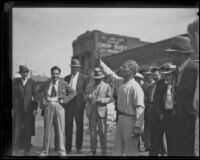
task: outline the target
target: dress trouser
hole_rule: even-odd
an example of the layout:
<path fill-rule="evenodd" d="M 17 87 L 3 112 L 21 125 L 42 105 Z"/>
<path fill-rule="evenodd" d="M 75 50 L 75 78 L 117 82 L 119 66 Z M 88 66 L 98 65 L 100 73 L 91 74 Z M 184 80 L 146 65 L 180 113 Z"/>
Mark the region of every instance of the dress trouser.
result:
<path fill-rule="evenodd" d="M 96 152 L 97 144 L 97 133 L 99 133 L 99 137 L 101 146 L 101 151 L 104 155 L 107 151 L 107 139 L 106 135 L 107 129 L 107 115 L 106 113 L 106 117 L 102 118 L 99 115 L 96 107 L 93 107 L 89 119 L 90 136 L 90 144 L 91 150 L 92 152 Z M 98 126 L 98 131 L 97 129 Z"/>
<path fill-rule="evenodd" d="M 30 120 L 30 116 L 33 116 L 29 114 L 24 112 L 24 113 L 20 115 L 21 114 L 16 114 L 15 119 L 15 123 L 14 128 L 15 126 L 14 132 L 13 139 L 14 137 L 13 149 L 15 150 L 19 150 L 21 149 L 25 151 L 26 152 L 30 151 L 31 137 L 32 134 L 31 129 L 32 125 L 31 123 L 32 121 Z"/>
<path fill-rule="evenodd" d="M 66 115 L 65 119 L 66 123 L 65 130 L 66 138 L 66 142 L 65 147 L 66 145 L 66 150 L 67 152 L 71 152 L 72 146 L 73 128 L 74 120 L 75 118 L 76 128 L 76 148 L 77 150 L 81 150 L 82 149 L 83 139 L 83 127 L 84 111 L 84 107 L 82 106 L 77 106 L 72 102 L 68 104 L 65 110 Z"/>
<path fill-rule="evenodd" d="M 138 147 L 138 137 L 136 136 L 132 136 L 135 122 L 135 116 L 128 116 L 120 114 L 119 117 L 115 134 L 114 143 L 112 154 L 114 156 L 124 156 L 122 155 L 129 156 L 137 156 L 139 152 Z"/>
<path fill-rule="evenodd" d="M 55 127 L 55 131 L 58 133 L 54 135 L 58 137 L 57 138 L 55 137 L 57 140 L 57 144 L 58 150 L 59 152 L 63 152 L 65 153 L 65 117 L 65 113 L 64 109 L 59 103 L 55 102 L 49 102 L 46 107 L 44 113 L 44 139 L 43 148 L 46 153 L 48 153 L 50 144 L 51 134 L 51 129 L 54 124 Z"/>

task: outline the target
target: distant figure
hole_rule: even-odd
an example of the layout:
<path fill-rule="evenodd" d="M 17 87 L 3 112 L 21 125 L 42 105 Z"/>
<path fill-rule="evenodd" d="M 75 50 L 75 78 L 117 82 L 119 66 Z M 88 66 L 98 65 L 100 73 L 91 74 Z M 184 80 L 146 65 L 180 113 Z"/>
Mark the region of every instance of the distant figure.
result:
<path fill-rule="evenodd" d="M 178 156 L 195 156 L 194 150 L 195 138 L 195 128 L 196 112 L 193 104 L 196 87 L 199 68 L 197 63 L 191 60 L 191 56 L 194 51 L 193 50 L 189 38 L 181 36 L 176 36 L 171 42 L 170 48 L 166 50 L 170 55 L 172 59 L 172 63 L 177 66 L 178 69 L 174 79 L 173 88 L 174 91 L 175 115 L 173 123 L 174 127 L 173 129 L 174 133 L 173 143 L 173 155 Z"/>
<path fill-rule="evenodd" d="M 37 114 L 38 100 L 38 94 L 36 90 L 36 86 L 34 81 L 30 78 L 28 78 L 29 72 L 30 71 L 27 66 L 23 65 L 19 65 L 19 73 L 21 76 L 21 78 L 16 78 L 14 79 L 13 90 L 13 120 L 14 118 L 13 125 L 14 138 L 13 141 L 13 151 L 17 153 L 13 153 L 13 156 L 18 155 L 18 151 L 20 150 L 24 150 L 25 156 L 29 156 L 30 155 L 31 143 L 31 136 L 35 134 L 35 115 Z"/>
<path fill-rule="evenodd" d="M 101 152 L 104 157 L 107 153 L 107 145 L 106 147 L 107 140 L 106 136 L 107 128 L 107 104 L 111 102 L 112 100 L 112 94 L 111 90 L 110 85 L 102 81 L 105 76 L 100 68 L 95 68 L 93 73 L 92 76 L 94 78 L 94 82 L 93 82 L 87 86 L 86 95 L 87 105 L 86 110 L 86 114 L 89 119 L 90 137 L 90 146 L 91 150 L 89 154 L 90 155 L 94 155 L 96 154 L 97 140 L 97 133 L 99 133 L 100 142 L 101 146 Z M 98 131 L 97 129 L 98 126 Z"/>
<path fill-rule="evenodd" d="M 144 76 L 142 74 L 138 73 L 136 73 L 135 76 L 135 80 L 139 83 L 142 88 L 143 88 L 144 84 Z"/>
<path fill-rule="evenodd" d="M 69 86 L 77 92 L 77 93 L 75 97 L 71 102 L 67 104 L 67 106 L 65 110 L 66 116 L 65 115 L 66 121 L 65 129 L 66 137 L 66 145 L 65 143 L 67 154 L 71 153 L 72 146 L 73 128 L 74 120 L 75 118 L 76 128 L 76 145 L 77 153 L 80 154 L 81 152 L 83 141 L 83 124 L 84 118 L 85 102 L 84 97 L 88 81 L 88 77 L 80 72 L 81 67 L 80 63 L 78 59 L 72 59 L 71 68 L 71 74 L 65 77 L 64 80 L 68 82 Z"/>
<path fill-rule="evenodd" d="M 59 78 L 61 71 L 60 67 L 55 66 L 51 68 L 51 80 L 50 80 L 46 82 L 40 87 L 39 92 L 41 93 L 40 102 L 42 106 L 44 109 L 44 137 L 43 150 L 40 154 L 40 156 L 48 156 L 50 143 L 51 135 L 51 130 L 52 126 L 54 126 L 57 133 L 55 138 L 58 140 L 58 152 L 59 156 L 66 156 L 65 143 L 65 113 L 64 108 L 67 103 L 74 98 L 75 94 L 76 94 L 74 90 L 68 86 L 67 82 L 66 82 L 60 79 Z"/>

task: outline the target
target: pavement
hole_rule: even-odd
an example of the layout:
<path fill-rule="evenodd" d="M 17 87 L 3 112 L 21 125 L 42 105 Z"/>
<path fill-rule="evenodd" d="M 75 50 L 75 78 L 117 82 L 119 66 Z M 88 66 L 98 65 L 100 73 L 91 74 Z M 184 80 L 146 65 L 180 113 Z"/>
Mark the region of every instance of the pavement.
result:
<path fill-rule="evenodd" d="M 36 131 L 35 136 L 32 137 L 32 142 L 33 148 L 32 146 L 30 156 L 39 156 L 39 155 L 42 150 L 43 136 L 44 131 L 43 118 L 40 113 L 41 112 L 39 109 L 39 112 L 36 117 Z M 88 120 L 84 114 L 84 135 L 83 142 L 82 153 L 77 155 L 75 145 L 76 126 L 75 128 L 74 126 L 72 147 L 72 151 L 69 155 L 68 153 L 67 156 L 87 156 L 90 150 L 90 138 L 89 133 L 87 127 Z M 114 139 L 115 127 L 112 127 L 112 131 L 109 131 L 108 135 L 107 136 L 107 156 L 111 156 L 113 144 Z M 54 132 L 52 127 L 52 132 L 51 141 L 50 145 L 49 156 L 57 156 L 57 154 L 54 149 Z M 97 152 L 96 156 L 101 156 L 100 147 L 99 138 L 98 136 Z M 148 152 L 140 152 L 140 155 L 143 156 L 147 156 L 148 154 Z M 20 157 L 20 152 L 19 155 Z"/>

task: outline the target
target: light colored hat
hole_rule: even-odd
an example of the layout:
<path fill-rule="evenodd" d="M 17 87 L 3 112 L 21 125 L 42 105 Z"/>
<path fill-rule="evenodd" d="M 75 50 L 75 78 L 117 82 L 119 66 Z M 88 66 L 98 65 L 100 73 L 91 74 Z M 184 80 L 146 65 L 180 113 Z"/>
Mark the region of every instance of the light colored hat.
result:
<path fill-rule="evenodd" d="M 144 79 L 144 76 L 142 74 L 138 73 L 137 74 L 136 72 L 135 77 L 142 79 Z"/>
<path fill-rule="evenodd" d="M 27 72 L 29 72 L 30 71 L 26 65 L 21 65 L 20 64 L 18 73 Z"/>
<path fill-rule="evenodd" d="M 167 52 L 176 53 L 174 52 L 179 53 L 193 53 L 194 51 L 192 48 L 190 39 L 187 37 L 182 36 L 178 36 L 174 38 L 173 38 L 170 45 L 170 48 L 165 50 Z"/>
<path fill-rule="evenodd" d="M 101 79 L 105 77 L 104 73 L 102 72 L 101 68 L 94 68 L 94 72 L 90 75 L 94 78 L 97 79 Z"/>
<path fill-rule="evenodd" d="M 176 66 L 171 64 L 172 63 L 168 63 L 164 64 L 161 68 L 160 66 L 160 70 L 163 74 L 167 74 L 172 72 L 176 70 Z"/>
<path fill-rule="evenodd" d="M 78 59 L 72 59 L 71 63 L 71 67 L 81 67 L 80 62 Z"/>

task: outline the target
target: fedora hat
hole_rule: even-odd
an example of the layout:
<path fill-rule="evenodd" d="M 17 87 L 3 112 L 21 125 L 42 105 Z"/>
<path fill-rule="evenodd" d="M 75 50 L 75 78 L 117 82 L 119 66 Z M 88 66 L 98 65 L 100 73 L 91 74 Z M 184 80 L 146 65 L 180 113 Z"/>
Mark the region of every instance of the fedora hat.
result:
<path fill-rule="evenodd" d="M 102 72 L 101 68 L 95 68 L 93 73 L 91 74 L 93 78 L 97 79 L 101 79 L 105 77 L 104 73 Z"/>
<path fill-rule="evenodd" d="M 27 72 L 29 72 L 30 71 L 26 65 L 21 65 L 20 64 L 18 73 Z"/>
<path fill-rule="evenodd" d="M 165 50 L 167 52 L 171 52 L 186 53 L 193 53 L 194 51 L 192 48 L 191 42 L 189 38 L 187 37 L 182 36 L 178 36 L 174 38 L 173 38 L 170 45 L 170 48 Z"/>
<path fill-rule="evenodd" d="M 72 59 L 71 63 L 71 67 L 81 67 L 80 62 L 78 59 Z"/>
<path fill-rule="evenodd" d="M 171 63 L 168 63 L 164 64 L 164 65 L 160 67 L 160 71 L 164 74 L 167 74 L 172 72 L 176 70 L 176 65 L 172 65 Z"/>
<path fill-rule="evenodd" d="M 136 77 L 140 79 L 144 79 L 144 76 L 142 74 L 138 73 L 136 73 L 135 76 Z"/>

